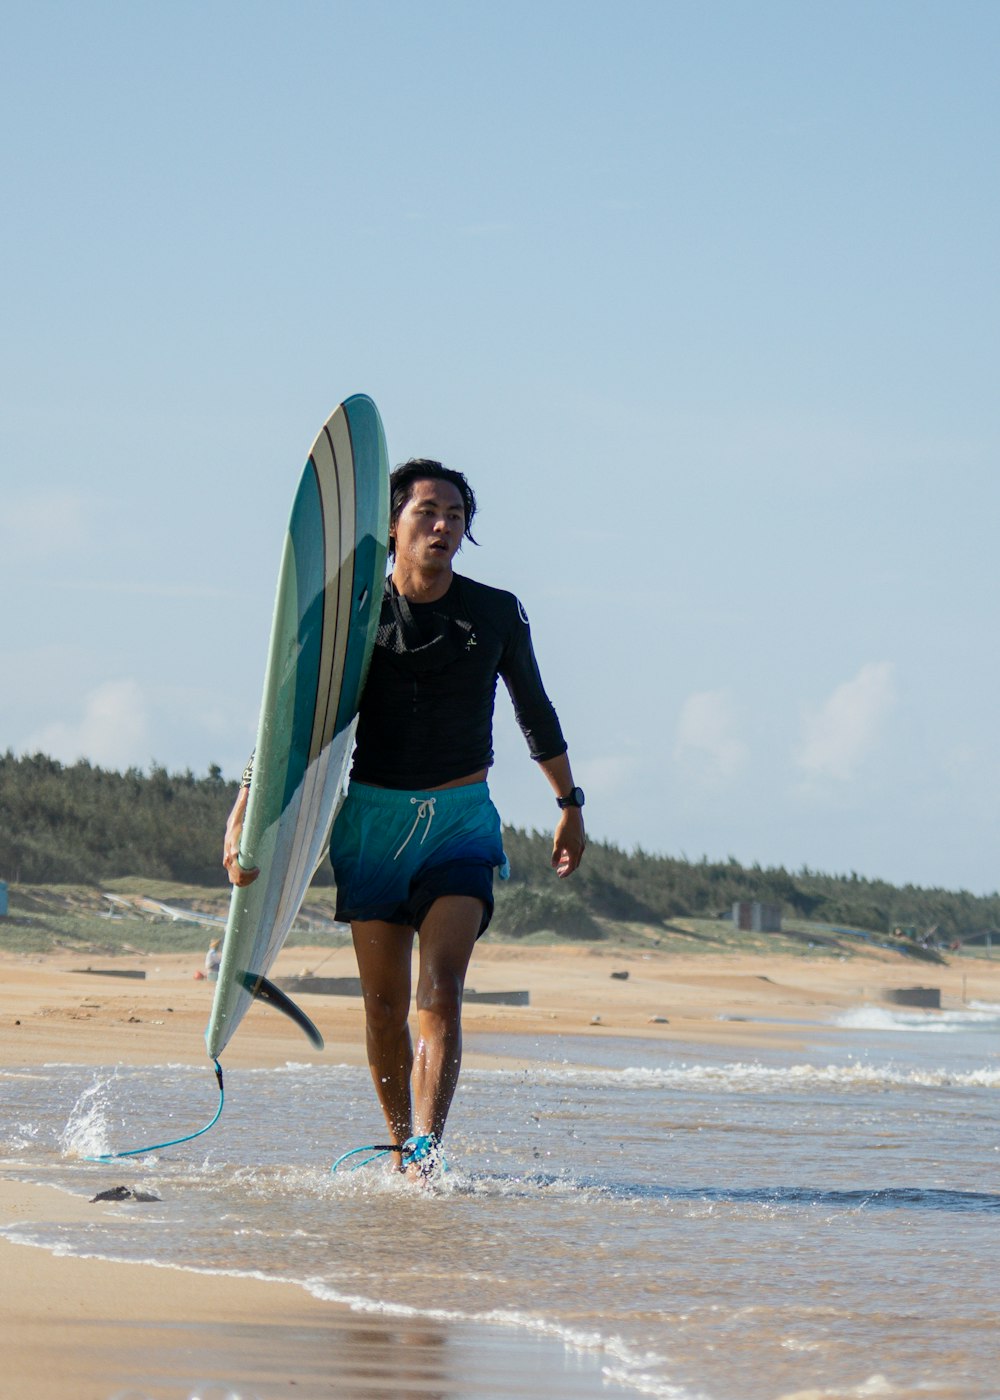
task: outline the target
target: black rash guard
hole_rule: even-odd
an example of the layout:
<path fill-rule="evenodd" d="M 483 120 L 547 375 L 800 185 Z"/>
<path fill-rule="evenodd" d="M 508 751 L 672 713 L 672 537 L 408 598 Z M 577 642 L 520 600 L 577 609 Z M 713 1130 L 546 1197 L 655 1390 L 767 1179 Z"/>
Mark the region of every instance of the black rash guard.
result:
<path fill-rule="evenodd" d="M 536 762 L 558 757 L 567 750 L 557 715 L 544 689 L 534 655 L 527 617 L 515 595 L 455 574 L 446 595 L 434 603 L 414 604 L 401 596 L 387 577 L 372 663 L 361 702 L 352 779 L 393 789 L 416 790 L 435 787 L 492 765 L 492 722 L 497 678 L 502 676 L 513 701 L 516 718 Z"/>

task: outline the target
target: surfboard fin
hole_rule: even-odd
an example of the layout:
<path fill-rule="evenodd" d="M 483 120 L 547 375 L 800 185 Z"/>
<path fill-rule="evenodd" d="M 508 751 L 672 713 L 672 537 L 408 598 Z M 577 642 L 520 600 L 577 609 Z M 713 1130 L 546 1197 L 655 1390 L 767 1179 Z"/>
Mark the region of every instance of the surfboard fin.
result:
<path fill-rule="evenodd" d="M 322 1050 L 324 1046 L 324 1040 L 319 1030 L 302 1009 L 293 1002 L 289 996 L 266 977 L 247 972 L 243 976 L 244 986 L 249 990 L 255 999 L 259 999 L 286 1015 L 298 1025 L 315 1048 Z"/>

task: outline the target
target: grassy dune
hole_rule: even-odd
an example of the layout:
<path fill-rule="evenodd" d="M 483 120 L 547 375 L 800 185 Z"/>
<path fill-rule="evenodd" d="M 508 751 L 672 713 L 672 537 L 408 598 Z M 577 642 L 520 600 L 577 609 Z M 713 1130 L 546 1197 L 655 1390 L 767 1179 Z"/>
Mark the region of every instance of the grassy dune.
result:
<path fill-rule="evenodd" d="M 9 890 L 10 912 L 0 923 L 0 949 L 25 953 L 69 951 L 106 956 L 204 949 L 212 937 L 221 935 L 222 926 L 176 915 L 180 910 L 224 921 L 229 907 L 229 889 L 136 877 L 124 877 L 105 882 L 100 888 L 83 885 L 12 885 Z M 656 949 L 666 953 L 746 953 L 854 957 L 875 945 L 908 960 L 943 962 L 941 954 L 864 929 L 849 931 L 806 920 L 785 919 L 782 933 L 753 933 L 738 930 L 726 919 L 678 917 L 664 922 L 624 921 L 598 917 L 601 947 Z M 334 894 L 330 888 L 311 889 L 289 938 L 288 946 L 336 947 L 349 942 L 349 934 L 335 923 Z M 516 939 L 505 934 L 499 918 L 490 940 L 531 947 L 573 940 L 544 929 Z M 984 948 L 962 949 L 961 957 L 986 956 Z M 170 905 L 173 915 L 156 906 Z"/>

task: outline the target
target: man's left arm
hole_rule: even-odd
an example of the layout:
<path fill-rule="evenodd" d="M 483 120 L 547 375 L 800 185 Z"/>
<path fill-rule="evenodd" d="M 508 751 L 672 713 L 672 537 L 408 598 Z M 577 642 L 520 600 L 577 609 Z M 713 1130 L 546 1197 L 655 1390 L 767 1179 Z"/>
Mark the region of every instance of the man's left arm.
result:
<path fill-rule="evenodd" d="M 567 877 L 578 868 L 586 846 L 586 841 L 582 809 L 579 805 L 562 808 L 555 832 L 551 863 L 560 879 Z M 575 786 L 567 752 L 556 757 L 538 761 L 539 766 L 545 774 L 557 799 L 564 798 L 572 792 Z"/>
<path fill-rule="evenodd" d="M 510 611 L 506 627 L 506 639 L 499 669 L 511 696 L 518 723 L 527 740 L 532 757 L 544 772 L 557 799 L 564 799 L 577 792 L 566 750 L 567 746 L 555 711 L 544 689 L 532 645 L 527 615 L 521 603 L 511 594 L 504 595 L 496 591 L 496 596 L 504 598 Z M 551 863 L 561 879 L 578 869 L 586 844 L 583 816 L 580 805 L 562 806 L 555 833 Z"/>

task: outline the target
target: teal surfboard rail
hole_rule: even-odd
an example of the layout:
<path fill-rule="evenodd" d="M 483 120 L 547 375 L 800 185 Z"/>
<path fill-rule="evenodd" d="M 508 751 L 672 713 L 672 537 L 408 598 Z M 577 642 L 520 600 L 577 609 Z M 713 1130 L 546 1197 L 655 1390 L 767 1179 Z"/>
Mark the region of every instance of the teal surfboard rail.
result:
<path fill-rule="evenodd" d="M 205 1041 L 210 1057 L 217 1058 L 235 1031 L 285 941 L 316 868 L 325 853 L 342 796 L 360 702 L 379 619 L 388 537 L 388 459 L 382 423 L 372 399 L 357 394 L 336 408 L 313 445 L 295 495 L 281 557 L 255 754 L 253 778 L 241 841 L 240 863 L 261 872 L 254 884 L 233 890 L 220 971 Z"/>

